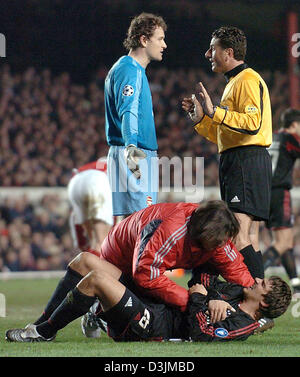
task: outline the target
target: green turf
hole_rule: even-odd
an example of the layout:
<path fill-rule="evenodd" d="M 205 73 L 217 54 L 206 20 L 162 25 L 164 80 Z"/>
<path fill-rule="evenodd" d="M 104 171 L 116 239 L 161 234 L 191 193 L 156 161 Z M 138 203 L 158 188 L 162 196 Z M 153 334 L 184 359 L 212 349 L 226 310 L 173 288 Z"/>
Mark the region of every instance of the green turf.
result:
<path fill-rule="evenodd" d="M 261 335 L 250 336 L 246 342 L 202 343 L 171 343 L 167 342 L 161 343 L 154 342 L 150 343 L 115 343 L 103 333 L 100 339 L 88 339 L 82 335 L 80 327 L 80 319 L 75 321 L 59 332 L 55 341 L 47 343 L 9 343 L 4 340 L 6 329 L 17 327 L 23 327 L 28 323 L 34 321 L 40 314 L 57 283 L 58 279 L 40 279 L 38 280 L 9 280 L 0 282 L 0 292 L 4 294 L 6 299 L 6 317 L 0 317 L 0 357 L 10 356 L 25 357 L 84 357 L 178 357 L 249 357 L 277 357 L 281 356 L 290 357 L 300 357 L 300 301 L 293 301 L 287 313 L 275 321 L 275 327 Z M 180 281 L 183 285 L 186 279 Z"/>

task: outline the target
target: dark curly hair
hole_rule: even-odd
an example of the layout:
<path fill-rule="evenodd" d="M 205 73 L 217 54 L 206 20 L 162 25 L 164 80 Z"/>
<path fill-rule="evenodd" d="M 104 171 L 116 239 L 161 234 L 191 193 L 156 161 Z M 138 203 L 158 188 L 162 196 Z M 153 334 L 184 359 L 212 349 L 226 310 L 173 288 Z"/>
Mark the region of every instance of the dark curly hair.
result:
<path fill-rule="evenodd" d="M 274 318 L 278 317 L 284 313 L 287 309 L 290 304 L 291 300 L 291 290 L 288 284 L 284 280 L 277 276 L 270 276 L 269 280 L 271 284 L 271 289 L 268 293 L 264 295 L 264 302 L 269 306 L 265 307 L 260 306 L 260 313 L 265 317 L 270 318 Z"/>
<path fill-rule="evenodd" d="M 236 237 L 240 228 L 239 223 L 235 216 L 228 207 L 228 206 L 223 200 L 211 200 L 206 202 L 201 203 L 198 208 L 194 211 L 188 224 L 188 231 L 191 241 L 197 246 L 204 251 L 210 251 L 222 246 L 228 239 Z"/>
<path fill-rule="evenodd" d="M 247 42 L 246 37 L 243 31 L 235 27 L 229 26 L 223 26 L 216 30 L 212 33 L 212 37 L 218 39 L 220 45 L 223 49 L 232 48 L 234 53 L 234 58 L 237 60 L 245 60 L 246 53 L 247 47 Z"/>
<path fill-rule="evenodd" d="M 143 12 L 132 20 L 127 33 L 127 36 L 123 43 L 124 47 L 128 50 L 132 49 L 136 49 L 141 46 L 140 41 L 140 37 L 143 35 L 150 39 L 154 32 L 157 27 L 161 27 L 165 31 L 167 30 L 167 26 L 165 22 L 161 16 L 157 16 L 153 14 Z"/>
<path fill-rule="evenodd" d="M 300 111 L 296 109 L 288 108 L 282 113 L 280 119 L 281 123 L 284 128 L 289 128 L 294 121 L 296 122 L 300 122 Z"/>

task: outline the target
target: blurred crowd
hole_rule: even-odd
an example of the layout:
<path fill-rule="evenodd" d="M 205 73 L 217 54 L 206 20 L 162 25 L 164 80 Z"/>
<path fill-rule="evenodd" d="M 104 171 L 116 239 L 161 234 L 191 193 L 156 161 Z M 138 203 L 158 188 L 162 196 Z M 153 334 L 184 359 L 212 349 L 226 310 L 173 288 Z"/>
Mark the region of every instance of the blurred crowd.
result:
<path fill-rule="evenodd" d="M 73 83 L 68 72 L 54 76 L 48 68 L 38 73 L 34 68 L 29 68 L 22 73 L 12 73 L 8 65 L 3 65 L 0 70 L 0 186 L 5 187 L 41 186 L 46 187 L 67 186 L 73 169 L 107 154 L 108 148 L 105 136 L 104 101 L 103 86 L 107 68 L 100 68 L 92 81 L 83 86 Z M 76 253 L 73 249 L 69 228 L 69 204 L 58 196 L 45 195 L 39 203 L 31 203 L 26 196 L 16 199 L 0 196 L 0 271 L 49 270 L 63 269 Z M 215 104 L 219 102 L 225 85 L 224 77 L 205 73 L 202 69 L 183 69 L 171 70 L 162 67 L 147 69 L 152 94 L 160 157 L 204 157 L 204 186 L 218 186 L 218 156 L 216 146 L 206 141 L 195 132 L 190 121 L 181 109 L 181 98 L 196 92 L 196 82 L 203 81 Z M 261 72 L 269 88 L 272 104 L 274 130 L 278 128 L 280 113 L 288 107 L 288 91 L 287 76 L 279 71 L 273 72 Z M 300 169 L 296 168 L 294 175 L 295 185 L 300 185 Z M 296 217 L 296 223 L 300 226 L 300 212 Z M 296 237 L 300 246 L 300 233 Z M 267 233 L 264 242 L 269 242 Z"/>
<path fill-rule="evenodd" d="M 67 72 L 54 77 L 49 69 L 44 69 L 41 73 L 30 67 L 23 73 L 12 73 L 8 65 L 3 65 L 0 71 L 0 117 L 1 121 L 0 136 L 0 178 L 1 186 L 65 186 L 69 180 L 72 169 L 107 154 L 108 148 L 105 137 L 104 100 L 103 85 L 108 69 L 100 68 L 92 81 L 83 86 L 73 83 Z M 147 71 L 152 92 L 160 157 L 190 157 L 201 156 L 205 158 L 205 186 L 214 186 L 218 184 L 218 158 L 216 146 L 206 141 L 195 132 L 190 121 L 181 109 L 181 100 L 185 96 L 196 92 L 196 82 L 202 81 L 211 95 L 214 103 L 219 103 L 225 84 L 223 75 L 208 74 L 201 69 L 179 69 L 170 71 L 163 67 L 156 69 L 151 68 Z M 277 71 L 273 72 L 261 72 L 269 87 L 273 109 L 273 120 L 274 128 L 278 127 L 280 113 L 288 106 L 288 92 L 287 76 Z M 296 183 L 300 183 L 300 174 L 298 174 Z"/>
<path fill-rule="evenodd" d="M 69 227 L 69 206 L 67 202 L 62 200 L 59 195 L 44 195 L 39 202 L 30 202 L 26 195 L 19 198 L 8 197 L 2 198 L 0 206 L 0 271 L 29 271 L 58 270 L 65 269 L 70 260 L 78 253 L 73 247 Z"/>

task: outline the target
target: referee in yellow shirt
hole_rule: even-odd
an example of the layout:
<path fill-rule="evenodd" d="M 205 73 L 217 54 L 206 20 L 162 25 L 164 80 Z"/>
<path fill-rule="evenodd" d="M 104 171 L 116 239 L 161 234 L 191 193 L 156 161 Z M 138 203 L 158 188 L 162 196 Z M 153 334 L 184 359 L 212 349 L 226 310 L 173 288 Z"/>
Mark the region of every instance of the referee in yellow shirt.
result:
<path fill-rule="evenodd" d="M 271 107 L 268 89 L 261 76 L 244 62 L 246 53 L 247 43 L 244 32 L 235 27 L 222 27 L 213 32 L 210 47 L 204 56 L 211 62 L 212 72 L 224 73 L 227 83 L 219 106 L 214 106 L 202 83 L 200 83 L 198 100 L 194 95 L 190 98 L 184 98 L 182 105 L 183 109 L 188 112 L 195 123 L 195 129 L 198 133 L 217 145 L 220 155 L 219 177 L 221 197 L 235 214 L 240 223 L 240 231 L 235 243 L 238 249 L 244 257 L 250 271 L 254 276 L 264 278 L 264 273 L 262 257 L 259 247 L 259 221 L 266 221 L 269 217 L 272 169 L 270 156 L 266 148 L 272 144 L 272 122 Z"/>

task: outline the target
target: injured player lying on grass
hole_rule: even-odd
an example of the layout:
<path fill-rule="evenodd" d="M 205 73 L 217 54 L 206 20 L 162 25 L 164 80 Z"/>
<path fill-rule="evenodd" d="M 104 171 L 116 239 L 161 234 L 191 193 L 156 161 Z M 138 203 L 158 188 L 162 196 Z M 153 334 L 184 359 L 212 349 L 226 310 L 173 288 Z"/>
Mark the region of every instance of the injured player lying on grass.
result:
<path fill-rule="evenodd" d="M 130 282 L 126 286 L 109 274 L 104 270 L 98 269 L 92 271 L 84 277 L 74 289 L 70 291 L 48 320 L 36 325 L 30 324 L 23 329 L 11 329 L 6 332 L 6 340 L 13 342 L 25 342 L 48 341 L 54 340 L 57 332 L 69 323 L 87 313 L 96 300 L 100 301 L 98 317 L 107 322 L 107 334 L 116 341 L 159 341 L 177 339 L 192 341 L 244 340 L 254 333 L 259 326 L 258 320 L 264 316 L 274 318 L 284 314 L 291 301 L 291 291 L 287 283 L 279 277 L 273 276 L 267 279 L 260 279 L 256 278 L 253 286 L 245 288 L 237 284 L 221 281 L 216 276 L 205 273 L 198 274 L 197 281 L 193 280 L 189 281 L 189 298 L 186 312 L 156 301 L 151 297 L 142 297 Z"/>

